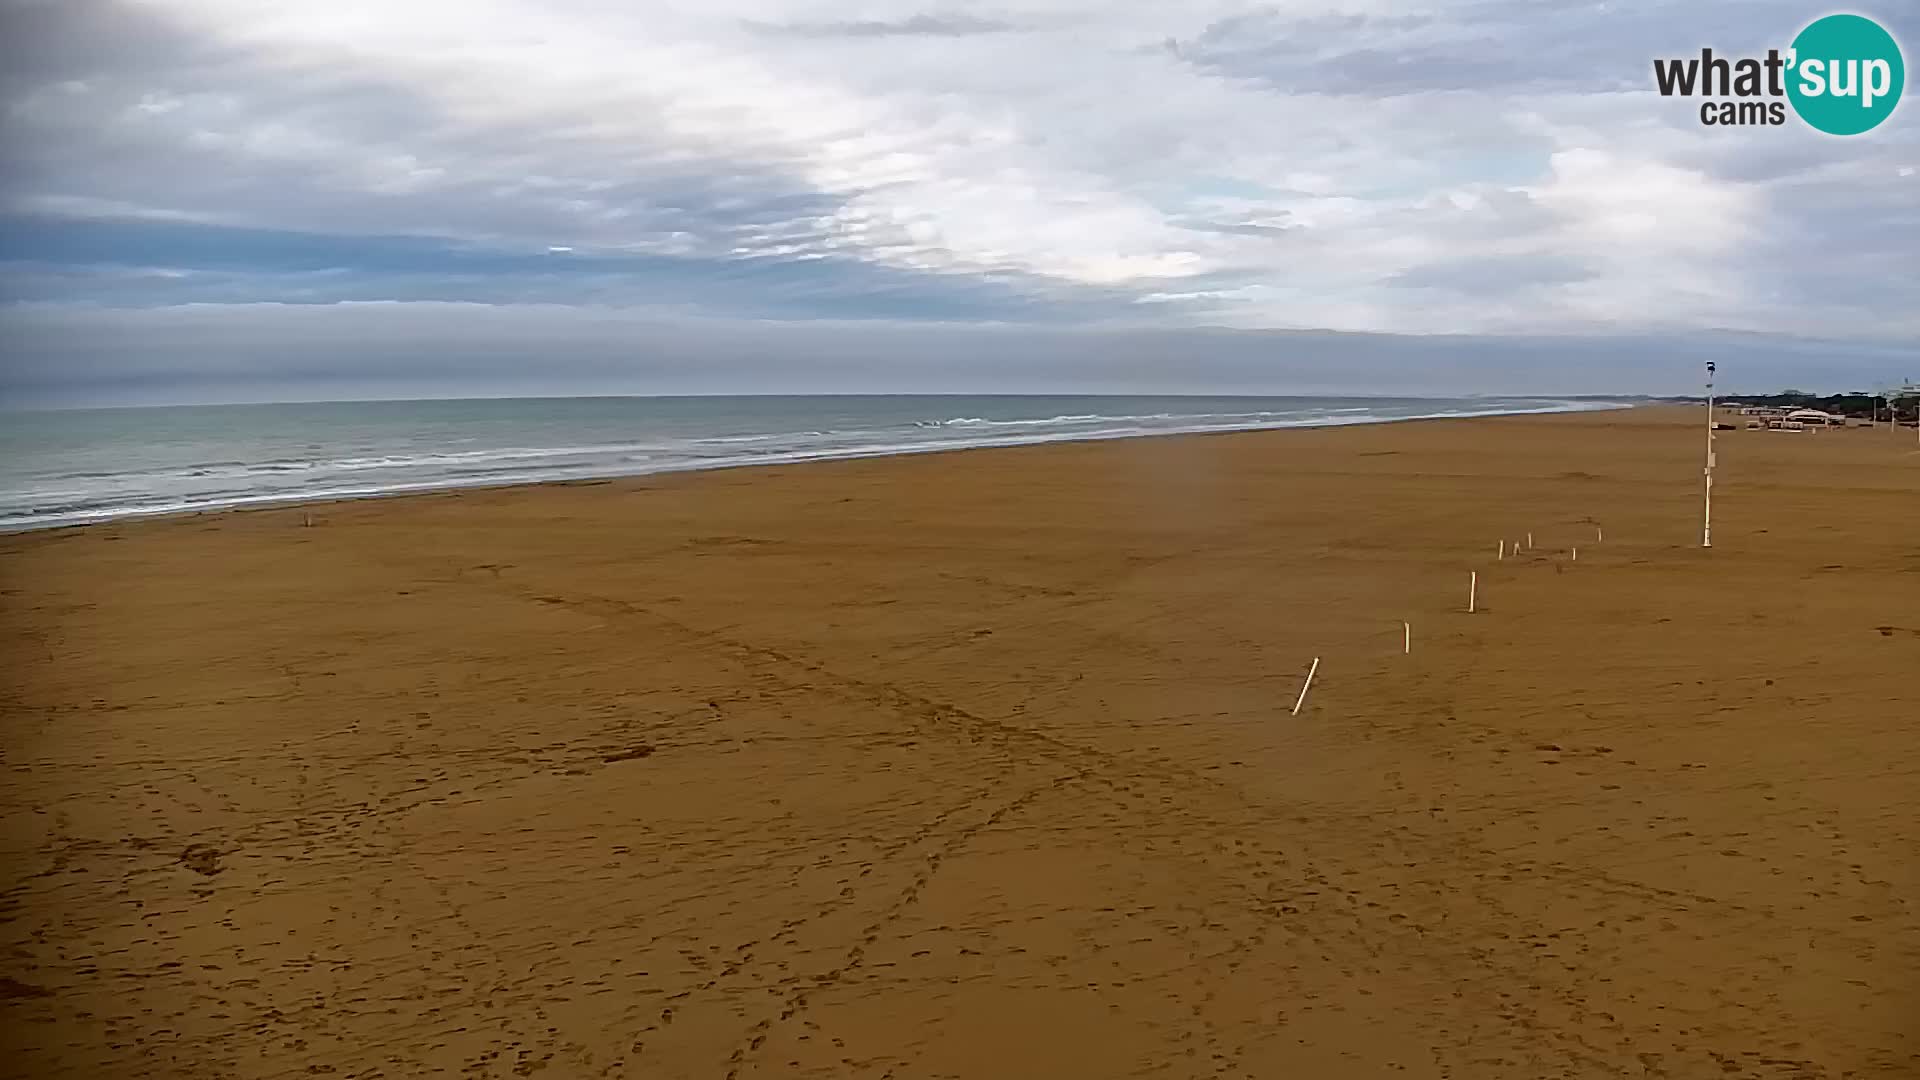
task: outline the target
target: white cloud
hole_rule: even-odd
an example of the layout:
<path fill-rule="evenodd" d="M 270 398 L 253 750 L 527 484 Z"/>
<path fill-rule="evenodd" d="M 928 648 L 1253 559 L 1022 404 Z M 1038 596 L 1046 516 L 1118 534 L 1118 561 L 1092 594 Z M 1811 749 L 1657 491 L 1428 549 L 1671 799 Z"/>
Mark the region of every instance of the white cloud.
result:
<path fill-rule="evenodd" d="M 1776 281 L 1754 251 L 1763 238 L 1813 228 L 1806 200 L 1835 197 L 1913 157 L 1914 125 L 1810 152 L 1796 132 L 1702 130 L 1683 105 L 1646 92 L 1652 50 L 1692 43 L 1717 20 L 1644 2 L 1548 15 L 1524 3 L 1286 3 L 1017 0 L 984 8 L 931 4 L 925 11 L 861 0 L 718 0 L 635 5 L 605 0 L 359 0 L 263 5 L 254 0 L 143 0 L 125 7 L 172 34 L 139 61 L 49 72 L 10 101 L 17 140 L 36 151 L 12 201 L 26 208 L 353 233 L 422 233 L 476 243 L 723 259 L 854 260 L 906 271 L 1023 277 L 1064 287 L 1125 290 L 1158 319 L 1419 332 L 1688 326 L 1849 333 L 1911 327 L 1913 315 L 1893 305 L 1824 303 L 1848 270 Z M 1856 212 L 1897 217 L 1899 193 L 1883 193 Z M 1719 12 L 1786 10 L 1723 2 Z"/>

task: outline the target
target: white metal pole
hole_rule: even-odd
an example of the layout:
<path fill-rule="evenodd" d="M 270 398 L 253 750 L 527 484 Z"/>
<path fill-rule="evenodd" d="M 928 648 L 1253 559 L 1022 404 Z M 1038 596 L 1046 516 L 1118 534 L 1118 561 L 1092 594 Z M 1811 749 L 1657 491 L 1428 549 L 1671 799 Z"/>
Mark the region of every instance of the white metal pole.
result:
<path fill-rule="evenodd" d="M 1706 363 L 1706 451 L 1704 475 L 1703 530 L 1703 548 L 1711 548 L 1711 497 L 1713 482 L 1714 452 L 1713 381 L 1716 366 L 1711 360 Z"/>

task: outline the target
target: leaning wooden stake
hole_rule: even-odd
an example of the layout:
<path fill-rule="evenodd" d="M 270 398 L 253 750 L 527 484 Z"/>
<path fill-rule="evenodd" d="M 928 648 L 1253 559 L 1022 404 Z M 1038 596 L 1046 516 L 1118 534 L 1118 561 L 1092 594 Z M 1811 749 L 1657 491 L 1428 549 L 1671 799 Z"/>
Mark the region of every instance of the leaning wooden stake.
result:
<path fill-rule="evenodd" d="M 1469 613 L 1473 613 L 1476 607 L 1477 587 L 1477 571 L 1470 573 L 1470 580 L 1469 603 L 1468 609 Z"/>
<path fill-rule="evenodd" d="M 1317 656 L 1312 662 L 1308 675 L 1293 709 L 1291 715 L 1297 715 L 1304 702 L 1310 688 L 1320 660 Z"/>

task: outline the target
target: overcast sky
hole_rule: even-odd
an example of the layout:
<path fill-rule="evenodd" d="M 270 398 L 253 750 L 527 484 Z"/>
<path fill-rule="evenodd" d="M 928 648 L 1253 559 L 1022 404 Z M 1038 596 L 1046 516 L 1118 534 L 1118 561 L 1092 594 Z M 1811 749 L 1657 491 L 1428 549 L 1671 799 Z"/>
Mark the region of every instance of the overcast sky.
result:
<path fill-rule="evenodd" d="M 1154 0 L 701 0 L 687 3 L 614 0 L 0 0 L 6 161 L 0 222 L 0 401 L 16 404 L 536 393 L 804 391 L 1675 392 L 1694 388 L 1700 360 L 1716 356 L 1734 387 L 1854 389 L 1920 373 L 1920 111 L 1911 101 L 1873 133 L 1841 139 L 1786 127 L 1703 128 L 1695 105 L 1651 92 L 1653 57 L 1765 53 L 1828 8 L 1780 0 L 1189 2 Z M 1916 55 L 1920 6 L 1886 0 L 1872 14 Z"/>

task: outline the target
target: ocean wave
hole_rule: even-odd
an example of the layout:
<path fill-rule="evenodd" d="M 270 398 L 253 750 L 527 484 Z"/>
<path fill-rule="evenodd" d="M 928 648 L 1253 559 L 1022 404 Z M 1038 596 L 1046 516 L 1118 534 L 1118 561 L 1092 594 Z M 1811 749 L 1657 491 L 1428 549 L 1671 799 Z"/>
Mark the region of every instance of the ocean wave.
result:
<path fill-rule="evenodd" d="M 1012 427 L 1030 427 L 1098 423 L 1127 423 L 1197 421 L 1291 417 L 1313 412 L 1309 409 L 1236 413 L 1165 413 L 1108 415 L 1104 414 L 1066 414 L 1043 418 L 1010 419 L 1000 420 L 976 417 L 957 417 L 941 420 L 916 421 L 914 426 L 923 428 Z"/>
<path fill-rule="evenodd" d="M 252 462 L 220 461 L 153 469 L 46 477 L 44 486 L 0 491 L 0 530 L 13 531 L 173 513 L 202 512 L 280 504 L 365 498 L 437 490 L 934 452 L 947 450 L 1176 434 L 1383 423 L 1404 420 L 1581 411 L 1625 407 L 1611 402 L 1508 399 L 1421 411 L 1413 400 L 1377 405 L 1224 412 L 1092 413 L 1006 419 L 963 416 L 935 421 L 896 421 L 877 427 L 696 436 L 560 446 L 323 455 Z"/>
<path fill-rule="evenodd" d="M 427 468 L 546 459 L 560 457 L 604 457 L 627 453 L 655 452 L 672 448 L 672 444 L 647 443 L 546 447 L 507 447 L 468 451 L 424 451 L 416 453 L 398 452 L 346 457 L 278 458 L 247 462 L 191 462 L 156 468 L 65 473 L 49 478 L 56 481 L 105 480 L 138 483 L 164 482 L 176 479 L 240 479 L 276 474 L 343 473 Z"/>

